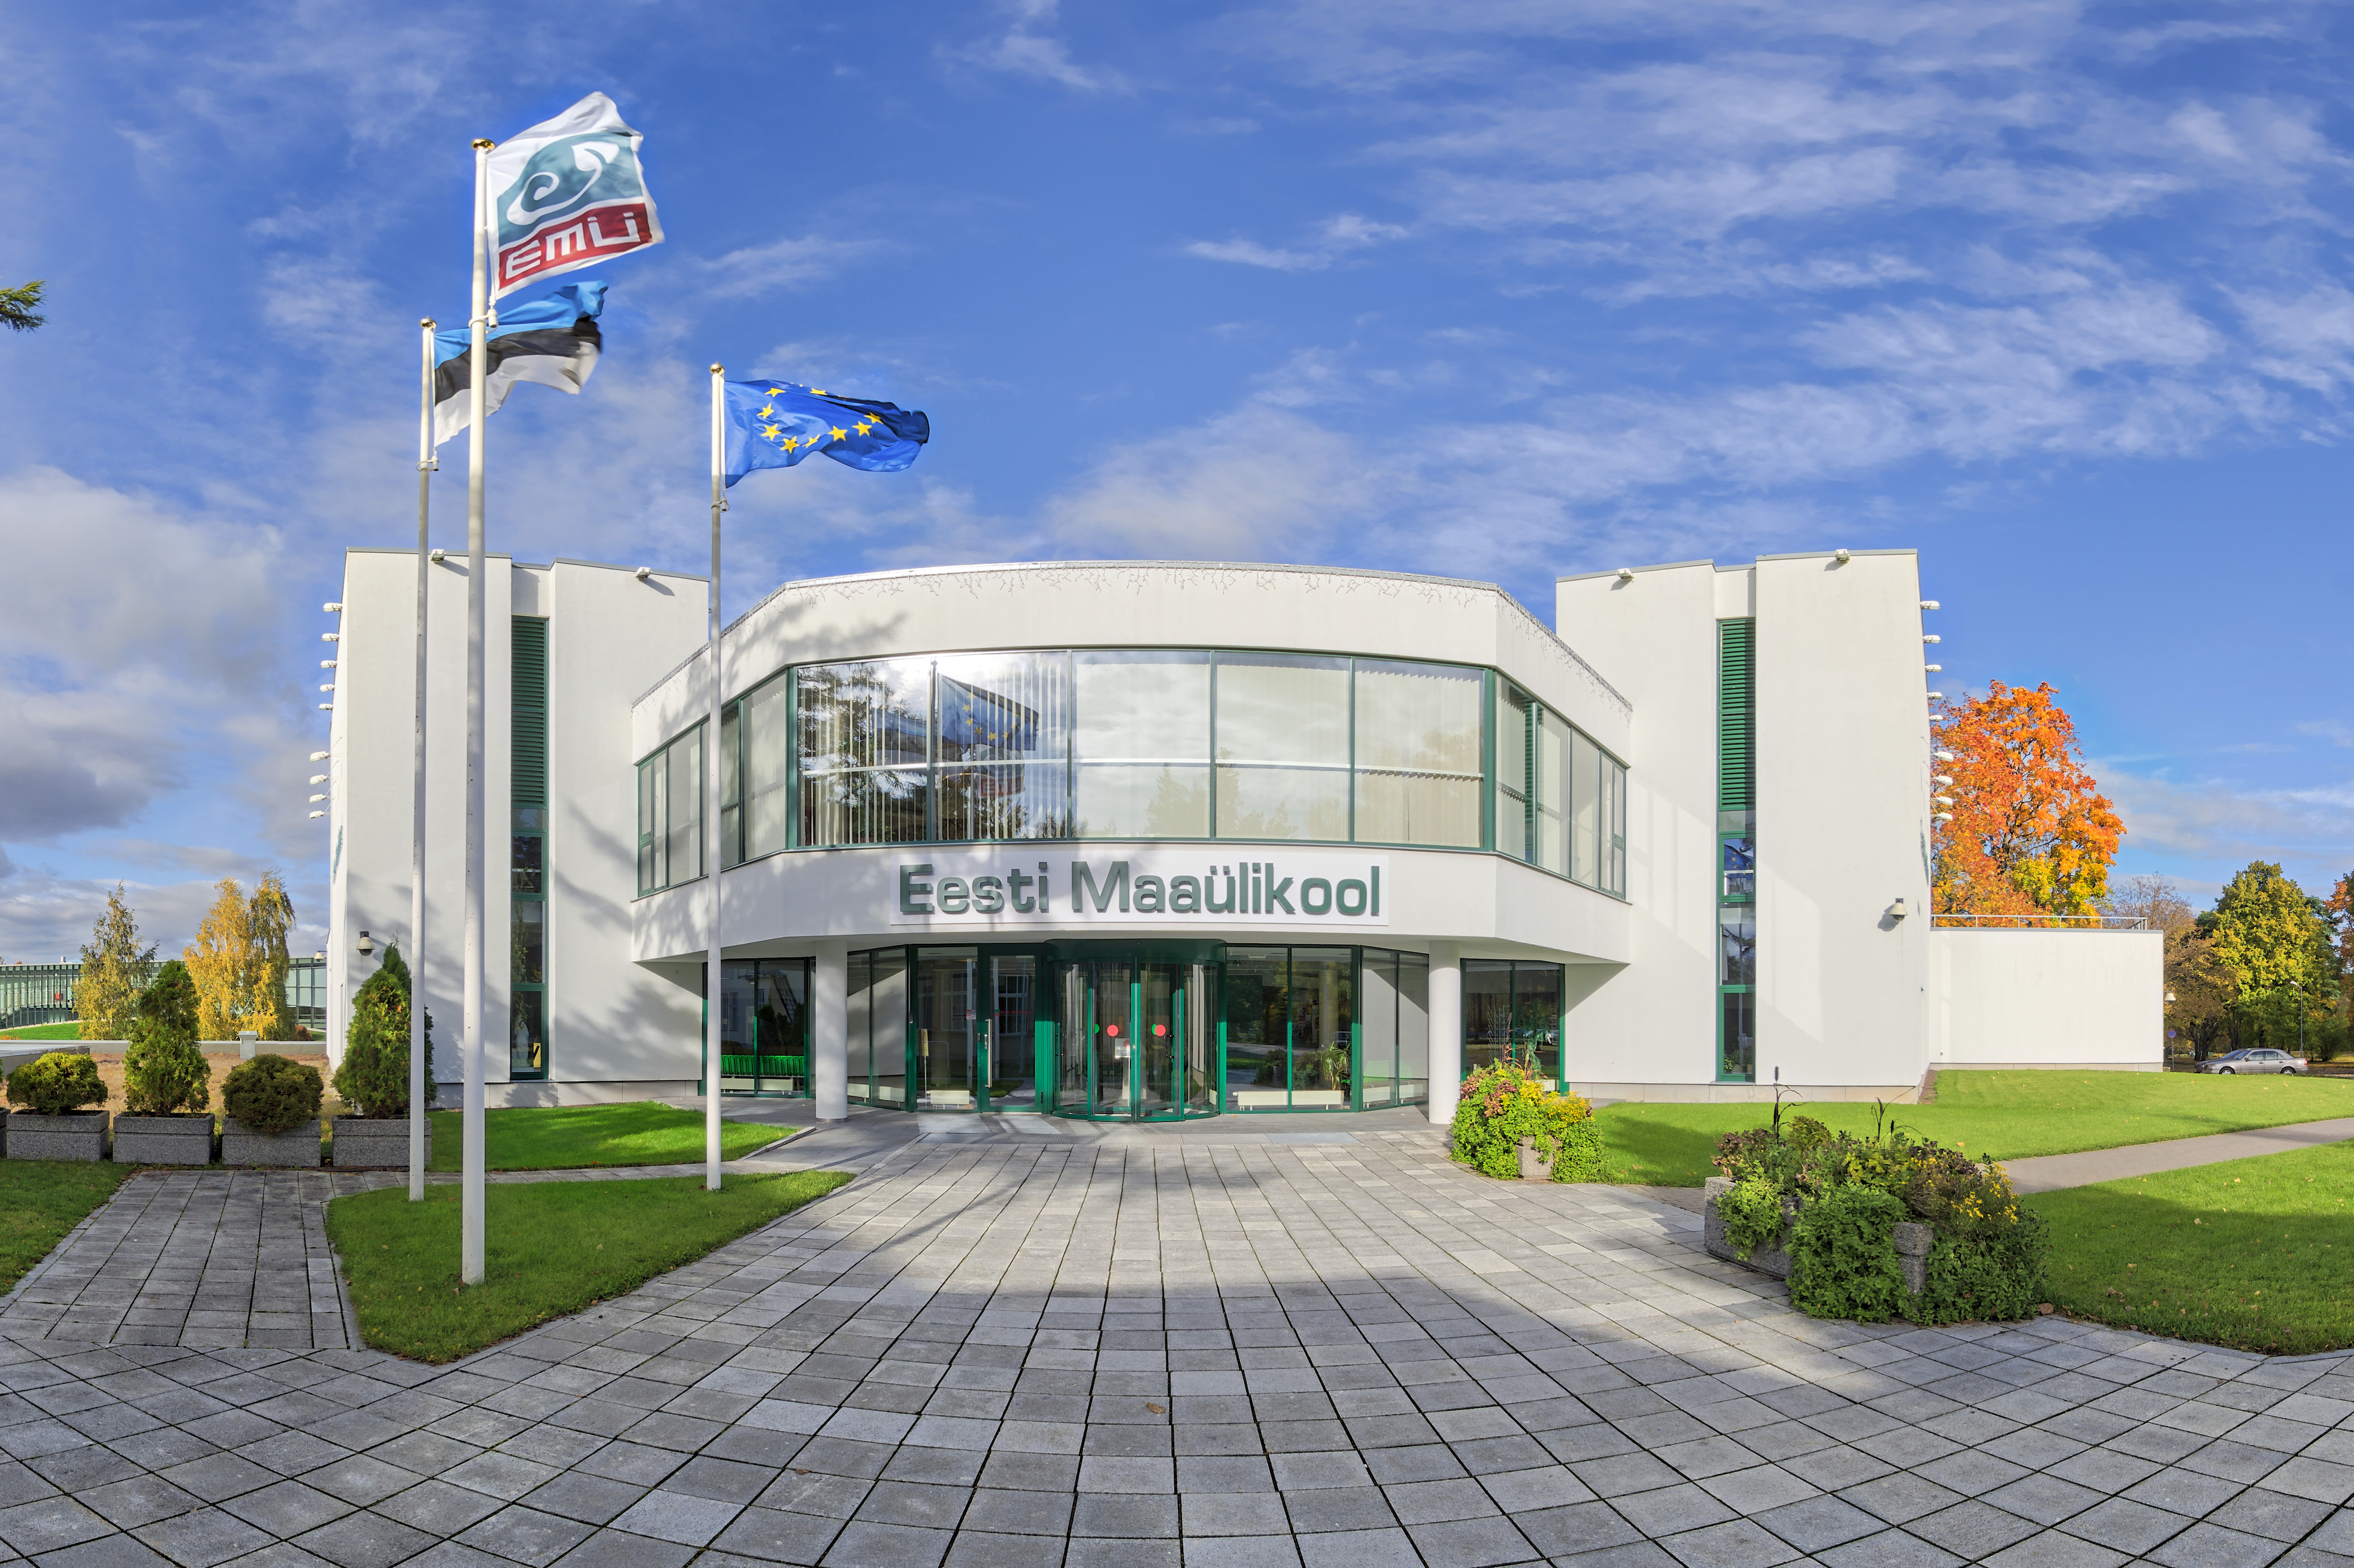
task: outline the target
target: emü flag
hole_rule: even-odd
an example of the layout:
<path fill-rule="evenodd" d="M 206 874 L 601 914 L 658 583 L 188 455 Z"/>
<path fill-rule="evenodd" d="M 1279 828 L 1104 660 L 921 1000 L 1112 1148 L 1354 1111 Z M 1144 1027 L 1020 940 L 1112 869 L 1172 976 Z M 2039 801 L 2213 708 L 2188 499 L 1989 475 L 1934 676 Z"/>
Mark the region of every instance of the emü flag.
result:
<path fill-rule="evenodd" d="M 638 152 L 643 137 L 623 122 L 612 100 L 599 92 L 590 94 L 558 116 L 523 132 L 496 147 L 488 157 L 488 187 L 495 200 L 492 298 L 495 300 L 528 284 L 662 241 L 654 204 L 646 190 Z"/>
<path fill-rule="evenodd" d="M 594 371 L 602 343 L 598 324 L 608 285 L 599 280 L 563 286 L 543 296 L 501 311 L 486 343 L 485 411 L 496 411 L 513 386 L 530 381 L 577 395 Z M 471 328 L 462 325 L 435 333 L 434 424 L 437 447 L 468 428 L 471 421 Z"/>
<path fill-rule="evenodd" d="M 726 383 L 726 482 L 731 486 L 754 469 L 791 466 L 818 452 L 853 468 L 869 471 L 894 471 L 908 468 L 929 438 L 928 418 L 923 412 L 904 410 L 892 404 L 847 397 L 779 379 L 763 378 Z"/>

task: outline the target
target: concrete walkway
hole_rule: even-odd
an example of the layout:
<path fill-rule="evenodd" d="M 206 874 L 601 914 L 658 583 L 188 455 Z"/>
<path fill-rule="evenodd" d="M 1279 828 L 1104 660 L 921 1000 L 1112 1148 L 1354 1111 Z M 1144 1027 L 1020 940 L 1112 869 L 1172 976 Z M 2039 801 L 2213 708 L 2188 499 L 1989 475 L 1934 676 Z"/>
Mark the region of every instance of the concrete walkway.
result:
<path fill-rule="evenodd" d="M 1019 1130 L 919 1135 L 874 1155 L 855 1182 L 627 1297 L 436 1369 L 356 1349 L 138 1343 L 128 1316 L 19 1317 L 35 1280 L 0 1302 L 0 1561 L 41 1568 L 1498 1568 L 1548 1561 L 1596 1568 L 1993 1563 L 2315 1568 L 2354 1560 L 2354 1356 L 2274 1360 L 2043 1319 L 2017 1328 L 1857 1327 L 1807 1319 L 1764 1277 L 1707 1258 L 1696 1219 L 1617 1188 L 1490 1182 L 1449 1163 L 1431 1129 L 1357 1131 L 1346 1142 L 1257 1145 L 1118 1129 L 1099 1139 Z M 139 1177 L 71 1237 L 38 1277 L 153 1300 L 164 1256 L 188 1271 L 195 1220 L 176 1251 L 111 1212 L 181 1182 L 212 1206 L 229 1252 L 292 1205 L 305 1235 L 315 1204 L 351 1177 Z M 261 1181 L 264 1220 L 249 1226 L 239 1185 Z M 135 1279 L 134 1231 L 159 1262 Z"/>
<path fill-rule="evenodd" d="M 2354 1118 L 2317 1121 L 2074 1153 L 2004 1161 L 2015 1191 L 2022 1194 L 2042 1192 L 2354 1139 Z"/>

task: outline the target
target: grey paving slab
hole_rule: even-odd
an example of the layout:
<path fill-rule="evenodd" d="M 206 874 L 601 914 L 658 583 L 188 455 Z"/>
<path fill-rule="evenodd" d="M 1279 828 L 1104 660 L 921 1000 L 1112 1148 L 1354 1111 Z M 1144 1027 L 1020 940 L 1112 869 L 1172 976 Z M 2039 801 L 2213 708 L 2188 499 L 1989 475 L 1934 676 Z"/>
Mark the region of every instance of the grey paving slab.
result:
<path fill-rule="evenodd" d="M 842 1564 L 1437 1568 L 1522 1563 L 1895 1565 L 2331 1563 L 2354 1554 L 2354 1356 L 2267 1359 L 2062 1321 L 1938 1330 L 1814 1322 L 1792 1311 L 1781 1285 L 1704 1255 L 1696 1214 L 1628 1189 L 1488 1182 L 1452 1165 L 1412 1112 L 1327 1129 L 1043 1128 L 1032 1118 L 861 1117 L 781 1145 L 733 1169 L 854 1168 L 851 1185 L 628 1296 L 444 1368 L 406 1363 L 356 1346 L 321 1218 L 331 1198 L 398 1180 L 366 1173 L 184 1171 L 130 1181 L 0 1304 L 0 1542 L 39 1563 L 568 1568 Z M 629 1181 L 649 1171 L 530 1177 Z"/>

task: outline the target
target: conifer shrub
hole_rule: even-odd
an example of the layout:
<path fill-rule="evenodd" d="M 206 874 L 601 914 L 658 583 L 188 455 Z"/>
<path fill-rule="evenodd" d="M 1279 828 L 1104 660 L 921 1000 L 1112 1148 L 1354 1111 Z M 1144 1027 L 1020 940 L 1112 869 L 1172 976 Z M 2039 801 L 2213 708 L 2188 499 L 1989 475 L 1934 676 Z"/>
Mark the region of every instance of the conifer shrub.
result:
<path fill-rule="evenodd" d="M 1452 1154 L 1486 1175 L 1508 1180 L 1519 1176 L 1519 1142 L 1531 1138 L 1538 1153 L 1552 1160 L 1553 1181 L 1591 1181 L 1601 1179 L 1602 1144 L 1588 1102 L 1576 1094 L 1559 1094 L 1530 1065 L 1509 1058 L 1474 1070 L 1462 1083 L 1458 1107 L 1452 1127 Z"/>
<path fill-rule="evenodd" d="M 50 1052 L 15 1071 L 7 1076 L 7 1098 L 14 1108 L 45 1116 L 63 1116 L 94 1104 L 102 1107 L 107 1097 L 94 1060 L 84 1053 Z"/>
<path fill-rule="evenodd" d="M 363 1118 L 402 1118 L 409 1113 L 409 1084 L 411 975 L 396 948 L 387 947 L 383 963 L 355 993 L 345 1054 L 333 1080 L 339 1097 Z M 426 1015 L 424 1076 L 429 1104 L 434 1089 L 430 1012 Z"/>
<path fill-rule="evenodd" d="M 273 1054 L 260 1054 L 233 1068 L 223 1082 L 223 1098 L 228 1116 L 249 1129 L 264 1133 L 283 1133 L 318 1117 L 323 1093 L 323 1080 L 315 1068 Z"/>
<path fill-rule="evenodd" d="M 210 1109 L 210 1069 L 198 1043 L 198 996 L 193 979 L 180 960 L 167 961 L 137 1000 L 137 1015 L 124 1059 L 126 1110 L 132 1114 L 158 1116 Z"/>

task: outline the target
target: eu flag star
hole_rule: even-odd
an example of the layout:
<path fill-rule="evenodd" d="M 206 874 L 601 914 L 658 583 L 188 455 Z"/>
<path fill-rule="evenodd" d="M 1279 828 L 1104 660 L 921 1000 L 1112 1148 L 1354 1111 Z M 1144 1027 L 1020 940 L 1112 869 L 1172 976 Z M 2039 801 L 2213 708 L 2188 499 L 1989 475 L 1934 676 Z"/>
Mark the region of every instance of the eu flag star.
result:
<path fill-rule="evenodd" d="M 837 441 L 846 440 L 846 432 L 842 427 L 832 427 L 831 431 L 832 438 Z"/>

